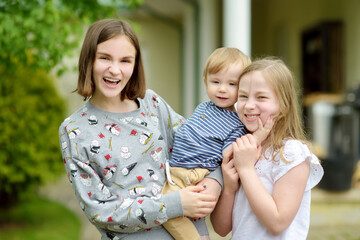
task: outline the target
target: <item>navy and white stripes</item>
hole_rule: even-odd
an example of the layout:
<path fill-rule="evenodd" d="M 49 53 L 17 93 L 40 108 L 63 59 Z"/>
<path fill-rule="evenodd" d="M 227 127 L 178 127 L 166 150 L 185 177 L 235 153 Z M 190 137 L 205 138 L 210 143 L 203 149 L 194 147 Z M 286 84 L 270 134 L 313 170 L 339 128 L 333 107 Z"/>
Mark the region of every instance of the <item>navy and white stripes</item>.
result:
<path fill-rule="evenodd" d="M 236 112 L 234 112 L 217 107 L 213 102 L 205 102 L 198 105 L 193 114 L 175 134 L 175 140 L 170 165 L 174 167 L 195 168 L 197 167 L 206 168 L 212 171 L 218 167 L 222 159 L 222 151 L 239 137 L 247 133 L 244 126 L 238 117 Z"/>

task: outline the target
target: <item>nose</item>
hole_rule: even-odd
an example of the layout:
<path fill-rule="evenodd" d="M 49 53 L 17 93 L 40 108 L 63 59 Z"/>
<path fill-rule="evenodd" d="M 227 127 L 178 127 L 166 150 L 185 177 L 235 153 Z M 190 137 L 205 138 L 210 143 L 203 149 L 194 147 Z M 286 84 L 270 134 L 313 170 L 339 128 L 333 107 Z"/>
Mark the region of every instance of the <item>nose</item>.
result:
<path fill-rule="evenodd" d="M 252 98 L 248 98 L 245 104 L 245 108 L 248 109 L 254 109 L 256 105 L 254 100 Z"/>
<path fill-rule="evenodd" d="M 119 75 L 121 73 L 121 69 L 119 64 L 115 63 L 112 63 L 108 66 L 110 67 L 108 68 L 110 73 L 115 76 L 115 75 Z"/>
<path fill-rule="evenodd" d="M 220 84 L 219 89 L 220 92 L 226 92 L 227 88 L 226 87 L 224 84 Z"/>

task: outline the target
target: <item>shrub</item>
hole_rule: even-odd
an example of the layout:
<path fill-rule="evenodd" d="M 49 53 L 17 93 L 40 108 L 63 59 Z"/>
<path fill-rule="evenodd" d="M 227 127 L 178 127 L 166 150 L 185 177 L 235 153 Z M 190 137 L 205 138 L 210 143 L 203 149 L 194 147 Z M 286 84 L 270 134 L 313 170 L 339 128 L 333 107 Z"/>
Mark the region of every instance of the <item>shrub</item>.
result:
<path fill-rule="evenodd" d="M 58 95 L 53 81 L 48 74 L 42 71 L 35 71 L 27 69 L 19 68 L 14 72 L 7 71 L 4 67 L 0 67 L 0 149 L 0 206 L 5 206 L 15 202 L 24 194 L 28 193 L 34 186 L 44 183 L 48 179 L 52 179 L 58 174 L 63 172 L 63 165 L 61 159 L 61 153 L 59 149 L 58 134 L 58 127 L 63 119 L 65 110 L 65 104 L 62 98 Z"/>

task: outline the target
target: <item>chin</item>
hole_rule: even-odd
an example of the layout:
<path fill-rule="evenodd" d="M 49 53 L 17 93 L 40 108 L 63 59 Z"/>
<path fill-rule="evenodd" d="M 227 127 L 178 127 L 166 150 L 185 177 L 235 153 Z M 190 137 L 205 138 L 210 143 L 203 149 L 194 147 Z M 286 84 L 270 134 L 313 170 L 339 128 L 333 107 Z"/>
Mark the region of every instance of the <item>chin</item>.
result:
<path fill-rule="evenodd" d="M 255 132 L 258 128 L 258 126 L 248 126 L 250 127 L 246 126 L 247 131 L 249 131 L 251 133 Z"/>

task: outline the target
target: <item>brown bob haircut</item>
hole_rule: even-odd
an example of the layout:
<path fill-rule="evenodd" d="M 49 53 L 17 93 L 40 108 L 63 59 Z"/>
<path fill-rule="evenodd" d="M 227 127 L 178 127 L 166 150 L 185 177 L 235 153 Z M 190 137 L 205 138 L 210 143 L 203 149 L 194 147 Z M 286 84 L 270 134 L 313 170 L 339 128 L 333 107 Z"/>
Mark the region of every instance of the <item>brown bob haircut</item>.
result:
<path fill-rule="evenodd" d="M 134 100 L 137 98 L 144 98 L 146 90 L 145 76 L 144 71 L 139 42 L 136 34 L 134 30 L 130 25 L 130 24 L 122 20 L 114 19 L 103 19 L 92 24 L 89 28 L 86 34 L 82 47 L 79 59 L 78 67 L 79 69 L 78 83 L 77 90 L 73 91 L 84 97 L 84 101 L 91 97 L 95 90 L 95 86 L 93 78 L 93 67 L 97 49 L 97 45 L 119 35 L 126 35 L 135 48 L 136 52 L 134 71 L 129 81 L 121 93 L 121 100 L 127 99 Z"/>

